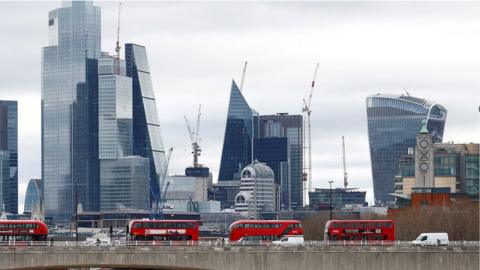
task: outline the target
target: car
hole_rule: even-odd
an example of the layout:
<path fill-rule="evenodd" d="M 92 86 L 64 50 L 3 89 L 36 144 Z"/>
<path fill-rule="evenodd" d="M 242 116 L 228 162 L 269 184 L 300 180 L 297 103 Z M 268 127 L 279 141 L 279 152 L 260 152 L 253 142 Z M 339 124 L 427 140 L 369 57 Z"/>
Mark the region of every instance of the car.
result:
<path fill-rule="evenodd" d="M 304 239 L 303 235 L 289 235 L 291 236 L 287 236 L 283 237 L 280 239 L 272 242 L 272 245 L 281 246 L 303 246 L 304 244 Z"/>
<path fill-rule="evenodd" d="M 437 245 L 435 246 L 444 245 L 448 245 L 449 243 L 448 233 L 421 233 L 415 240 L 411 242 L 413 245 L 430 246 Z"/>

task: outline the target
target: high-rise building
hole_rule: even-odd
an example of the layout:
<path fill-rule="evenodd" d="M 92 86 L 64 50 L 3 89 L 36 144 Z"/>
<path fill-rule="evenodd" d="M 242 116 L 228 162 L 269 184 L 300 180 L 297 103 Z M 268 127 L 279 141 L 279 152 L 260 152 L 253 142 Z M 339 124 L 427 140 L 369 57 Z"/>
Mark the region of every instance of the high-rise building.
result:
<path fill-rule="evenodd" d="M 330 197 L 331 199 L 331 203 L 333 208 L 337 209 L 341 209 L 349 205 L 356 205 L 367 206 L 366 197 L 366 193 L 367 192 L 353 189 L 338 188 L 332 189 L 324 188 L 326 189 L 316 189 L 313 191 L 309 192 L 310 206 L 315 209 L 329 209 L 330 205 Z"/>
<path fill-rule="evenodd" d="M 300 115 L 291 115 L 284 113 L 280 113 L 275 115 L 266 115 L 254 116 L 253 120 L 254 134 L 254 150 L 253 157 L 261 162 L 264 162 L 274 170 L 275 174 L 275 183 L 280 186 L 281 206 L 284 209 L 297 209 L 303 206 L 303 183 L 302 179 L 303 161 L 303 117 Z M 286 140 L 279 140 L 277 138 L 285 138 Z M 276 138 L 277 140 L 264 140 Z M 285 150 L 287 158 L 285 160 Z"/>
<path fill-rule="evenodd" d="M 245 213 L 250 218 L 257 219 L 259 212 L 270 212 L 274 210 L 275 199 L 274 190 L 274 173 L 269 166 L 256 160 L 244 168 L 241 173 L 241 179 L 240 190 L 235 199 L 235 211 Z"/>
<path fill-rule="evenodd" d="M 366 100 L 368 124 L 368 128 L 374 192 L 376 202 L 389 202 L 395 200 L 389 194 L 394 192 L 394 179 L 397 163 L 401 156 L 406 153 L 408 148 L 414 148 L 416 136 L 421 126 L 422 120 L 427 120 L 427 127 L 431 134 L 434 143 L 438 143 L 442 141 L 443 134 L 447 111 L 444 107 L 436 103 L 407 95 L 393 95 L 378 94 L 369 96 Z"/>
<path fill-rule="evenodd" d="M 31 179 L 28 184 L 26 191 L 24 205 L 24 213 L 31 213 L 36 211 L 40 212 L 41 210 L 42 201 L 41 196 L 41 179 Z"/>
<path fill-rule="evenodd" d="M 150 182 L 149 159 L 138 156 L 132 156 L 133 132 L 132 78 L 125 76 L 125 61 L 103 53 L 98 62 L 98 89 L 99 145 L 100 173 L 100 209 L 104 211 L 122 209 L 147 209 L 150 205 L 149 194 Z"/>
<path fill-rule="evenodd" d="M 5 211 L 16 215 L 18 211 L 18 128 L 17 101 L 12 101 L 0 100 L 0 212 Z"/>
<path fill-rule="evenodd" d="M 101 10 L 90 1 L 64 1 L 61 8 L 50 11 L 48 17 L 49 43 L 42 51 L 42 179 L 45 216 L 53 218 L 54 222 L 68 222 L 74 211 L 76 201 L 82 204 L 83 209 L 90 211 L 99 210 L 99 173 L 98 150 L 97 73 L 97 60 L 100 55 L 101 41 Z"/>
<path fill-rule="evenodd" d="M 133 154 L 143 157 L 148 158 L 150 162 L 150 198 L 151 202 L 160 202 L 160 188 L 163 174 L 165 176 L 166 164 L 166 158 L 158 115 L 151 78 L 147 55 L 145 47 L 134 44 L 125 44 L 126 72 L 127 76 L 132 78 L 133 84 Z"/>
<path fill-rule="evenodd" d="M 225 132 L 218 181 L 224 181 L 239 180 L 241 171 L 244 167 L 252 162 L 252 119 L 254 115 L 258 115 L 258 113 L 252 109 L 250 107 L 235 82 L 236 81 L 232 81 L 226 127 Z"/>

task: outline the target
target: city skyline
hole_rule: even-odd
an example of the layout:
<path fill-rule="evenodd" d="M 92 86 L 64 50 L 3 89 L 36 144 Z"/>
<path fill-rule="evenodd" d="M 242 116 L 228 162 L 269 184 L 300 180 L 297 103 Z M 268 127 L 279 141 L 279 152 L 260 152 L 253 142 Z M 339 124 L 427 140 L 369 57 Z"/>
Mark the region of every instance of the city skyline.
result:
<path fill-rule="evenodd" d="M 341 165 L 341 136 L 345 134 L 350 185 L 367 189 L 372 187 L 365 106 L 365 97 L 378 92 L 400 94 L 404 86 L 412 95 L 441 103 L 449 110 L 443 141 L 469 142 L 478 139 L 478 103 L 478 82 L 475 72 L 478 67 L 478 38 L 469 36 L 478 24 L 478 18 L 474 17 L 473 3 L 456 6 L 446 3 L 379 3 L 367 4 L 321 3 L 275 4 L 259 3 L 255 4 L 225 3 L 196 4 L 148 3 L 150 11 L 145 4 L 126 2 L 122 16 L 121 43 L 135 41 L 148 47 L 153 82 L 165 146 L 177 146 L 172 157 L 171 174 L 182 172 L 191 162 L 188 137 L 182 116 L 193 114 L 198 103 L 202 103 L 203 111 L 201 132 L 203 153 L 199 162 L 211 168 L 213 175 L 217 176 L 221 152 L 231 78 L 239 79 L 243 61 L 248 60 L 249 64 L 243 93 L 251 106 L 264 114 L 282 112 L 301 113 L 301 99 L 308 89 L 315 62 L 320 61 L 320 68 L 313 100 L 313 187 L 328 187 L 327 180 L 334 178 L 336 186 L 341 186 L 343 175 Z M 48 31 L 46 12 L 59 7 L 58 3 L 5 3 L 1 2 L 0 21 L 5 22 L 0 28 L 10 42 L 0 56 L 7 60 L 15 59 L 2 74 L 1 98 L 19 100 L 19 201 L 22 202 L 28 179 L 40 177 L 40 47 L 45 45 Z M 102 8 L 102 50 L 113 52 L 116 15 L 116 3 L 94 2 Z M 338 25 L 339 33 L 333 33 L 320 27 L 318 37 L 309 36 L 316 26 L 323 26 L 340 21 L 350 14 L 359 26 L 346 23 Z M 28 11 L 29 23 L 20 21 L 6 12 L 9 8 L 24 7 L 28 4 L 35 7 Z M 304 20 L 284 29 L 280 20 L 293 5 L 297 13 L 287 18 L 285 25 L 295 18 Z M 167 17 L 168 13 L 186 12 L 191 18 L 182 24 L 182 18 Z M 355 28 L 379 32 L 363 37 L 355 33 Z M 227 15 L 208 19 L 210 14 L 225 7 Z M 315 21 L 311 13 L 305 6 L 316 10 L 326 8 Z M 189 35 L 196 22 L 200 22 L 200 35 Z M 248 18 L 236 19 L 232 16 L 241 9 Z M 327 16 L 328 11 L 338 11 L 337 20 Z M 238 36 L 234 38 L 225 28 L 230 25 Z M 356 9 L 375 16 L 371 18 L 355 13 Z M 411 7 L 415 15 L 425 15 L 421 20 L 409 15 Z M 152 27 L 146 27 L 154 18 L 160 22 Z M 305 27 L 298 34 L 294 33 L 300 23 Z M 14 33 L 5 28 L 13 25 L 18 30 Z M 251 28 L 256 21 L 261 26 L 256 30 Z M 131 26 L 136 19 L 139 32 Z M 149 11 L 140 16 L 134 16 L 140 11 Z M 335 117 L 330 118 L 328 112 L 336 112 Z M 237 38 L 242 48 L 233 44 Z M 21 73 L 25 66 L 33 68 Z M 260 44 L 254 42 L 263 35 Z M 283 40 L 280 36 L 289 36 L 289 40 Z M 270 20 L 259 20 L 263 15 Z M 27 33 L 25 37 L 14 34 Z M 222 48 L 228 43 L 231 48 Z M 345 100 L 346 94 L 352 100 Z"/>

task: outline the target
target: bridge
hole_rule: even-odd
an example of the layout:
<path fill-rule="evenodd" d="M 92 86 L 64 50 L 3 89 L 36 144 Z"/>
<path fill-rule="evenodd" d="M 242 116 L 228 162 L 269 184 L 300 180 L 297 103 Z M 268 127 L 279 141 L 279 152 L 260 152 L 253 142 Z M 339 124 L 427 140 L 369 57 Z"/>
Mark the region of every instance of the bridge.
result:
<path fill-rule="evenodd" d="M 475 270 L 479 270 L 479 250 L 478 246 L 415 247 L 407 246 L 320 246 L 286 247 L 261 246 L 255 247 L 229 246 L 225 247 L 203 246 L 116 246 L 100 247 L 50 246 L 0 247 L 0 269 L 55 269 L 100 267 L 146 269 L 166 269 L 201 270 L 205 269 L 220 270 L 258 269 L 263 270 L 272 269 L 279 270 L 283 269 L 306 270 L 311 269 L 329 270 L 344 269 L 375 270 L 396 269 Z"/>

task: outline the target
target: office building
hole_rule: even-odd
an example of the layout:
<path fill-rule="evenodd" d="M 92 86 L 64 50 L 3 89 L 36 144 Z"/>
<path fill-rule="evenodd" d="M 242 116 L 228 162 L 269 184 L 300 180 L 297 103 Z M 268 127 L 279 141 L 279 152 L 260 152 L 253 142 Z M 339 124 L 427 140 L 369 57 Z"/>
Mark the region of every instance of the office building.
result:
<path fill-rule="evenodd" d="M 367 97 L 366 101 L 368 125 L 368 129 L 374 193 L 376 203 L 384 203 L 393 201 L 393 197 L 389 194 L 394 193 L 394 179 L 397 161 L 408 149 L 415 147 L 415 138 L 421 126 L 422 120 L 427 119 L 427 126 L 430 131 L 433 143 L 438 143 L 442 141 L 443 134 L 447 111 L 444 107 L 436 103 L 407 95 L 395 95 L 378 94 Z"/>
<path fill-rule="evenodd" d="M 168 191 L 165 195 L 164 199 L 165 201 L 166 207 L 170 207 L 175 210 L 182 211 L 193 211 L 198 212 L 198 209 L 194 209 L 197 205 L 190 205 L 191 203 L 195 203 L 208 201 L 208 189 L 211 184 L 211 177 L 197 177 L 181 175 L 175 175 L 173 176 L 169 176 L 167 182 L 168 187 L 163 188 Z"/>
<path fill-rule="evenodd" d="M 97 68 L 97 60 L 100 56 L 101 42 L 101 10 L 90 1 L 64 1 L 61 8 L 50 11 L 48 17 L 48 25 L 49 39 L 48 46 L 42 48 L 42 87 L 42 178 L 45 216 L 52 218 L 56 222 L 68 222 L 75 209 L 75 200 L 82 205 L 83 209 L 91 211 L 100 210 L 99 191 L 98 131 Z"/>
<path fill-rule="evenodd" d="M 132 78 L 133 84 L 133 154 L 143 157 L 148 158 L 150 162 L 150 201 L 156 203 L 160 202 L 160 186 L 164 183 L 160 183 L 160 176 L 165 175 L 166 165 L 166 158 L 158 115 L 148 61 L 145 47 L 134 44 L 125 44 L 126 71 L 126 75 Z"/>
<path fill-rule="evenodd" d="M 216 183 L 213 183 L 211 187 L 208 192 L 208 200 L 221 201 L 221 209 L 233 209 L 235 204 L 235 198 L 240 190 L 240 180 L 233 180 L 229 181 L 220 181 Z"/>
<path fill-rule="evenodd" d="M 27 187 L 25 196 L 24 207 L 24 213 L 42 212 L 41 211 L 42 202 L 41 195 L 41 179 L 31 179 L 28 184 Z"/>
<path fill-rule="evenodd" d="M 17 101 L 12 101 L 0 100 L 0 212 L 5 211 L 12 214 L 18 214 L 18 114 Z"/>
<path fill-rule="evenodd" d="M 149 193 L 150 185 L 150 181 L 149 159 L 138 156 L 128 156 L 115 159 L 106 159 L 101 161 L 101 210 L 106 211 L 122 209 L 150 209 Z"/>
<path fill-rule="evenodd" d="M 253 157 L 258 160 L 267 164 L 274 172 L 275 182 L 278 187 L 280 202 L 280 209 L 297 209 L 303 207 L 303 183 L 302 179 L 303 167 L 303 117 L 300 115 L 291 115 L 284 113 L 280 113 L 275 115 L 262 115 L 253 117 L 254 129 L 254 142 Z"/>
<path fill-rule="evenodd" d="M 275 196 L 274 175 L 272 170 L 265 164 L 256 160 L 244 168 L 241 173 L 241 179 L 240 190 L 235 199 L 235 211 L 238 212 L 243 213 L 250 218 L 256 219 L 259 212 L 270 212 L 274 210 L 275 200 Z"/>
<path fill-rule="evenodd" d="M 330 205 L 330 195 L 331 197 L 331 204 L 334 209 L 342 209 L 351 206 L 367 206 L 366 197 L 366 192 L 353 189 L 336 188 L 334 189 L 316 189 L 309 193 L 310 202 L 310 206 L 315 209 L 329 209 Z"/>
<path fill-rule="evenodd" d="M 433 137 L 429 132 L 427 126 L 423 125 L 416 139 L 415 149 L 410 148 L 399 160 L 397 164 L 397 172 L 395 176 L 395 194 L 401 197 L 406 198 L 410 197 L 414 188 L 445 188 L 451 193 L 465 193 L 469 196 L 478 200 L 479 194 L 479 184 L 480 180 L 479 171 L 479 161 L 480 145 L 472 143 L 467 144 L 443 143 L 433 143 Z"/>
<path fill-rule="evenodd" d="M 239 180 L 241 171 L 244 167 L 252 162 L 252 117 L 259 114 L 252 109 L 251 109 L 234 80 L 232 82 L 226 126 L 222 152 L 218 181 L 224 181 Z"/>

